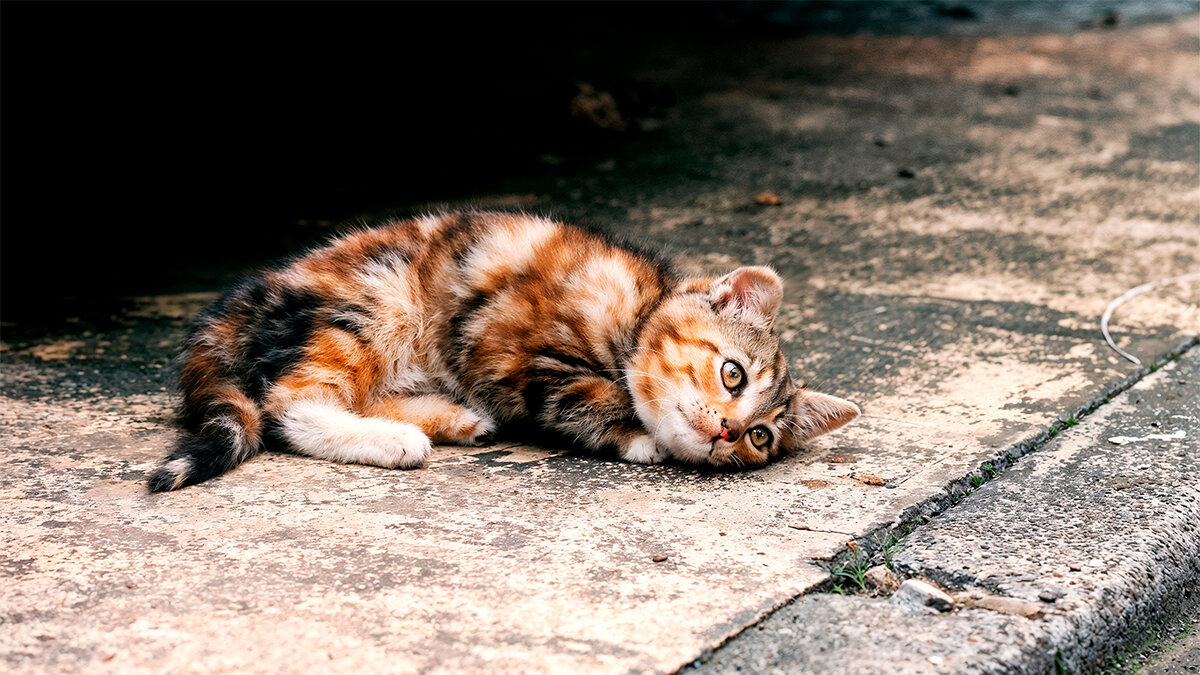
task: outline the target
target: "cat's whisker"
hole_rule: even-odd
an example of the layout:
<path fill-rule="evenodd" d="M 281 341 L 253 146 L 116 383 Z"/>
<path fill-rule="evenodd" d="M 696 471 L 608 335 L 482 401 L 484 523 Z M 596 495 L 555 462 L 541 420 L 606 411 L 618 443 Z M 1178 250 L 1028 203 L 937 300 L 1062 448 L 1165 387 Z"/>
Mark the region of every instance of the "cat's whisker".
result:
<path fill-rule="evenodd" d="M 656 425 L 654 430 L 651 435 L 652 438 L 657 444 L 658 440 L 658 432 L 664 422 L 668 419 L 675 414 L 680 414 L 682 418 L 682 414 L 677 411 L 673 410 L 666 415 L 661 418 Z"/>
<path fill-rule="evenodd" d="M 792 425 L 784 427 L 796 437 L 801 437 L 805 435 L 804 431 L 798 427 Z"/>
<path fill-rule="evenodd" d="M 673 387 L 677 387 L 678 384 L 666 378 L 642 371 L 627 371 L 629 374 L 612 381 L 614 383 L 636 376 L 642 376 L 656 379 Z"/>
<path fill-rule="evenodd" d="M 776 422 L 783 425 L 787 428 L 791 430 L 794 435 L 803 437 L 808 435 L 811 430 L 811 425 L 806 419 L 803 423 L 784 418 L 782 416 L 776 419 Z"/>
<path fill-rule="evenodd" d="M 648 347 L 644 347 L 645 350 L 662 356 L 666 363 L 677 373 L 681 373 L 677 365 L 675 365 L 674 361 L 664 353 L 659 350 Z"/>
<path fill-rule="evenodd" d="M 643 376 L 656 379 L 662 383 L 668 390 L 666 393 L 677 399 L 683 397 L 683 392 L 681 387 L 676 383 L 666 378 L 647 373 L 640 371 L 634 371 L 627 375 L 623 379 L 638 376 Z M 605 390 L 612 386 L 611 383 Z M 619 380 L 613 382 L 614 385 Z"/>
<path fill-rule="evenodd" d="M 780 425 L 793 429 L 799 429 L 801 425 L 797 422 L 782 416 L 776 418 L 775 422 Z"/>
<path fill-rule="evenodd" d="M 664 401 L 670 402 L 674 399 L 666 398 L 658 398 L 649 400 L 635 406 L 635 413 L 640 412 L 642 408 L 652 403 Z"/>

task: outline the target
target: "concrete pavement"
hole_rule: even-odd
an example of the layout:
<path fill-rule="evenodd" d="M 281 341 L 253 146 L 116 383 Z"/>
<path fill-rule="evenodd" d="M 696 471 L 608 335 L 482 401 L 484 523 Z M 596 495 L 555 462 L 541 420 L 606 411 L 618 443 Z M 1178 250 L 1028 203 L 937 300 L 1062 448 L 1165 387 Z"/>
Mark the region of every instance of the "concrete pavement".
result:
<path fill-rule="evenodd" d="M 756 472 L 736 474 L 637 466 L 520 445 L 441 450 L 424 471 L 398 472 L 268 454 L 211 483 L 151 498 L 142 479 L 173 441 L 163 366 L 184 322 L 210 295 L 132 298 L 116 317 L 67 333 L 8 332 L 3 345 L 0 477 L 0 555 L 7 591 L 0 599 L 0 659 L 17 672 L 194 670 L 199 672 L 378 671 L 672 671 L 696 660 L 804 593 L 826 587 L 848 544 L 916 527 L 899 545 L 898 568 L 948 585 L 992 579 L 989 566 L 963 553 L 970 529 L 1062 485 L 1019 478 L 1029 459 L 949 511 L 987 466 L 1004 467 L 1055 433 L 1065 466 L 1086 456 L 1097 426 L 1122 415 L 1107 399 L 1148 374 L 1105 347 L 1097 323 L 1107 303 L 1134 285 L 1200 270 L 1200 75 L 1195 67 L 1200 21 L 1194 16 L 1169 23 L 1059 35 L 1002 38 L 814 37 L 722 45 L 648 60 L 638 78 L 673 83 L 681 99 L 654 133 L 594 165 L 512 180 L 506 193 L 477 195 L 478 204 L 512 204 L 595 223 L 670 250 L 689 271 L 719 271 L 743 263 L 775 265 L 788 285 L 780 326 L 795 373 L 815 387 L 861 403 L 865 416 L 798 455 Z M 1027 671 L 1049 668 L 1040 645 L 1053 644 L 1066 668 L 1085 668 L 1147 614 L 1138 610 L 1114 628 L 1064 615 L 1032 629 L 1006 615 L 973 609 L 919 619 L 933 635 L 967 615 L 998 637 L 988 654 L 918 653 L 913 668 L 988 669 L 1036 653 Z M 1112 325 L 1118 343 L 1151 365 L 1184 348 L 1200 331 L 1200 285 L 1170 285 L 1122 305 Z M 889 604 L 867 598 L 807 595 L 787 608 L 823 606 L 827 620 L 799 632 L 840 636 L 841 649 L 875 639 L 869 660 L 845 662 L 853 673 L 906 661 L 903 646 L 925 638 Z M 1160 472 L 1122 466 L 1142 491 L 1195 495 L 1196 436 L 1187 434 Z M 1186 569 L 1169 546 L 1157 546 L 1118 576 L 1118 592 L 1139 590 L 1147 570 Z M 1157 520 L 1122 510 L 1125 529 L 1078 540 L 1078 547 L 1136 539 L 1185 507 L 1172 500 Z M 1041 589 L 1038 567 L 1027 582 L 995 582 L 987 592 L 1018 599 Z M 1059 540 L 1077 505 L 1060 499 L 1061 516 L 1031 523 Z M 1167 604 L 1178 586 L 1159 581 L 1153 597 Z M 1184 389 L 1172 406 L 1185 409 L 1197 391 Z M 806 661 L 762 661 L 790 671 Z M 779 205 L 758 204 L 762 192 L 777 195 Z M 1025 544 L 1000 538 L 1016 556 Z"/>

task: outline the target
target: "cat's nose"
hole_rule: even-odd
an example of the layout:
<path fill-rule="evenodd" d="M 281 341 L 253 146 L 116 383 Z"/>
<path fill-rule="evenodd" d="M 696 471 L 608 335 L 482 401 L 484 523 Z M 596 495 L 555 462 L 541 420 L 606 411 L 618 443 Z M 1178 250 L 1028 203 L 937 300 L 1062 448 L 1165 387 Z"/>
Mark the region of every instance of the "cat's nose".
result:
<path fill-rule="evenodd" d="M 741 433 L 741 425 L 736 420 L 722 419 L 721 424 L 721 429 L 720 438 L 730 442 L 737 440 Z"/>

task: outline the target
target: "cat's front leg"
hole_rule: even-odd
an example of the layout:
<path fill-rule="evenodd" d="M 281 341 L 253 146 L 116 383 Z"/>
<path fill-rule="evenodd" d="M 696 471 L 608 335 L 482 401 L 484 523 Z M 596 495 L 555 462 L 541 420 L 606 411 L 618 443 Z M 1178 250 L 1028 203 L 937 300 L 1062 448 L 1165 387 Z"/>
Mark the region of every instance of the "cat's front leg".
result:
<path fill-rule="evenodd" d="M 666 452 L 658 447 L 636 417 L 633 402 L 627 391 L 617 383 L 605 377 L 590 374 L 569 376 L 554 382 L 546 383 L 546 397 L 538 418 L 545 427 L 577 440 L 590 449 L 598 450 L 616 448 L 622 459 L 637 463 L 660 463 L 666 458 Z"/>
<path fill-rule="evenodd" d="M 648 434 L 644 433 L 630 439 L 627 443 L 619 448 L 620 458 L 632 463 L 657 464 L 665 461 L 668 455 L 666 450 L 658 446 L 653 437 Z"/>
<path fill-rule="evenodd" d="M 364 409 L 363 414 L 372 417 L 380 417 L 409 423 L 418 427 L 435 442 L 446 444 L 471 445 L 482 445 L 490 442 L 496 427 L 494 420 L 485 413 L 476 411 L 458 404 L 443 396 L 436 394 L 420 395 L 394 395 L 378 399 Z"/>

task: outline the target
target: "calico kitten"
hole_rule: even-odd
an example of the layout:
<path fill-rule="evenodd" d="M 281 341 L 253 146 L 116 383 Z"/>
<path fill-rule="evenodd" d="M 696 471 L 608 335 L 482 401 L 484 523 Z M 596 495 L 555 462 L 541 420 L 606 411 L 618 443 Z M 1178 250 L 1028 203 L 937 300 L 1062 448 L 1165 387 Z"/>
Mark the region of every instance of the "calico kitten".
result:
<path fill-rule="evenodd" d="M 652 464 L 672 457 L 685 462 L 718 465 L 758 465 L 858 416 L 855 404 L 799 387 L 790 376 L 773 327 L 783 288 L 776 273 L 765 267 L 743 267 L 717 279 L 682 279 L 661 260 L 586 230 L 533 216 L 503 213 L 456 213 L 409 220 L 349 234 L 286 265 L 251 277 L 201 314 L 184 343 L 180 367 L 184 436 L 178 447 L 149 478 L 151 492 L 172 490 L 217 476 L 257 453 L 270 437 L 298 452 L 335 461 L 408 468 L 422 466 L 435 443 L 484 444 L 499 423 L 531 423 L 592 450 L 613 449 L 625 460 Z"/>

